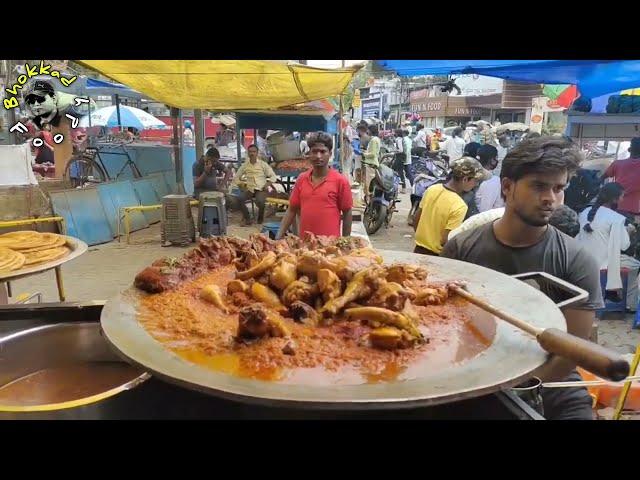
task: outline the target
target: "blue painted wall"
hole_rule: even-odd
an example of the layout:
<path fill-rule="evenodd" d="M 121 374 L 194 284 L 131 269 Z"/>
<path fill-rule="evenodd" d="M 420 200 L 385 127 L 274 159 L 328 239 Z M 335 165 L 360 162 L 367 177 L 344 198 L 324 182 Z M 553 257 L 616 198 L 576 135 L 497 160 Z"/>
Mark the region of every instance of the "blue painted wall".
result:
<path fill-rule="evenodd" d="M 173 162 L 172 148 L 164 146 L 146 146 L 128 145 L 126 150 L 144 177 L 135 181 L 130 167 L 125 168 L 119 180 L 98 185 L 97 188 L 77 189 L 51 193 L 51 197 L 54 213 L 65 218 L 69 234 L 93 245 L 111 241 L 117 234 L 117 213 L 119 207 L 141 205 L 160 204 L 163 196 L 176 192 L 175 172 Z M 114 147 L 101 147 L 100 155 L 110 176 L 115 177 L 126 161 L 126 156 L 112 153 L 124 150 Z M 196 160 L 195 147 L 183 147 L 184 192 L 193 195 L 193 183 L 192 168 Z M 132 231 L 141 229 L 160 220 L 160 212 L 132 212 L 131 217 Z M 120 232 L 124 232 L 123 224 Z"/>

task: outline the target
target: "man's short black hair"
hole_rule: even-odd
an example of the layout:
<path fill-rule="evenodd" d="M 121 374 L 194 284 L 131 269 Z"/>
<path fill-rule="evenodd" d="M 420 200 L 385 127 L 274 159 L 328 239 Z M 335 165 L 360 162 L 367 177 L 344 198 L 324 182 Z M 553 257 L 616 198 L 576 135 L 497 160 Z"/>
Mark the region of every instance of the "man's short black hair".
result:
<path fill-rule="evenodd" d="M 376 125 L 370 125 L 368 128 L 368 130 L 372 136 L 378 136 L 379 132 L 378 126 Z"/>
<path fill-rule="evenodd" d="M 477 142 L 471 142 L 467 144 L 466 144 L 464 148 L 463 154 L 466 156 L 470 156 L 471 157 L 476 158 L 478 153 L 478 150 L 481 146 L 481 144 Z"/>
<path fill-rule="evenodd" d="M 220 157 L 220 155 L 218 149 L 214 147 L 210 147 L 206 152 L 206 154 L 205 156 L 210 158 L 219 159 Z"/>
<path fill-rule="evenodd" d="M 478 159 L 484 168 L 489 166 L 493 160 L 497 158 L 498 154 L 497 148 L 489 144 L 485 144 L 480 146 L 477 150 L 476 154 Z"/>
<path fill-rule="evenodd" d="M 268 130 L 266 129 L 260 129 L 259 128 L 258 133 L 262 138 L 266 138 L 267 134 L 268 134 Z"/>
<path fill-rule="evenodd" d="M 365 124 L 358 124 L 357 128 L 355 129 L 358 131 L 362 131 L 367 132 L 368 130 L 368 126 Z"/>
<path fill-rule="evenodd" d="M 542 136 L 529 139 L 525 139 L 512 149 L 504 158 L 500 175 L 501 179 L 506 178 L 516 181 L 527 175 L 537 173 L 555 173 L 561 171 L 565 171 L 570 175 L 579 169 L 583 156 L 579 149 L 565 138 L 552 136 Z"/>
<path fill-rule="evenodd" d="M 254 149 L 259 150 L 258 146 L 255 144 L 251 144 L 247 147 L 247 151 L 252 148 L 256 148 Z"/>
<path fill-rule="evenodd" d="M 567 235 L 574 237 L 580 232 L 580 225 L 577 213 L 569 207 L 565 205 L 559 205 L 553 212 L 549 220 L 549 223 L 556 228 Z"/>
<path fill-rule="evenodd" d="M 418 132 L 424 128 L 425 127 L 421 124 L 417 124 L 416 127 L 416 132 Z"/>
<path fill-rule="evenodd" d="M 307 141 L 308 148 L 312 148 L 316 144 L 321 144 L 325 146 L 331 152 L 333 148 L 333 140 L 332 136 L 324 132 L 316 132 L 311 135 Z"/>

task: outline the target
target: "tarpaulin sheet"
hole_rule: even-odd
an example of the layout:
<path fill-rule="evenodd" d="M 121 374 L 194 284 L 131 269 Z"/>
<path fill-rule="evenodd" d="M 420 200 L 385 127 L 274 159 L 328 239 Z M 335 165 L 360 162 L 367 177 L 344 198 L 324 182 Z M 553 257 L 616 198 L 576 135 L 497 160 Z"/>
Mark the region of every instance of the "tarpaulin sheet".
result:
<path fill-rule="evenodd" d="M 239 60 L 81 60 L 83 64 L 98 71 L 108 77 L 140 92 L 152 99 L 181 109 L 200 109 L 230 111 L 257 109 L 273 109 L 341 94 L 347 87 L 360 66 L 335 69 L 316 68 L 283 61 Z"/>
<path fill-rule="evenodd" d="M 551 84 L 576 84 L 582 95 L 589 97 L 595 97 L 615 91 L 637 87 L 640 76 L 640 61 L 636 60 L 471 60 L 383 60 L 379 62 L 385 67 L 396 72 L 402 76 L 435 75 L 472 73 L 524 82 Z"/>
<path fill-rule="evenodd" d="M 274 111 L 252 112 L 250 111 L 237 114 L 238 125 L 243 129 L 275 129 L 307 132 L 314 131 L 324 131 L 332 134 L 337 132 L 337 120 L 320 112 L 290 111 Z"/>

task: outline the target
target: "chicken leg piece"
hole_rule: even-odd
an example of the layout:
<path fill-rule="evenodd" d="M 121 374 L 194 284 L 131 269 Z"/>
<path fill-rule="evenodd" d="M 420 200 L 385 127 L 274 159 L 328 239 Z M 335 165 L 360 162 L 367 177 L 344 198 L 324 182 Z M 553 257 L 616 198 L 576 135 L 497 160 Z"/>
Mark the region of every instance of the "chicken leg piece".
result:
<path fill-rule="evenodd" d="M 384 260 L 371 249 L 362 249 L 349 255 L 338 257 L 328 257 L 321 252 L 316 251 L 304 252 L 301 256 L 298 263 L 298 271 L 304 274 L 315 278 L 320 269 L 327 269 L 333 272 L 343 281 L 350 281 L 354 276 L 358 272 L 373 265 L 379 265 Z"/>
<path fill-rule="evenodd" d="M 367 303 L 368 306 L 380 307 L 389 309 L 395 311 L 402 311 L 407 300 L 412 300 L 416 295 L 412 290 L 402 286 L 401 284 L 394 282 L 387 282 L 385 281 L 374 293 Z"/>
<path fill-rule="evenodd" d="M 324 303 L 340 296 L 342 292 L 342 283 L 339 277 L 333 272 L 327 269 L 320 269 L 317 273 L 317 277 L 318 285 L 323 297 Z"/>
<path fill-rule="evenodd" d="M 273 267 L 276 262 L 277 257 L 274 252 L 268 252 L 261 260 L 258 264 L 244 271 L 240 271 L 236 273 L 236 278 L 240 280 L 246 280 L 250 278 L 255 278 L 260 276 L 266 272 Z"/>
<path fill-rule="evenodd" d="M 229 311 L 222 298 L 222 294 L 219 286 L 215 285 L 207 285 L 201 290 L 200 294 L 200 298 L 212 304 L 221 310 L 224 313 L 228 315 Z"/>
<path fill-rule="evenodd" d="M 251 285 L 250 290 L 250 295 L 256 300 L 263 303 L 268 306 L 280 312 L 286 311 L 286 307 L 281 303 L 279 298 L 277 294 L 272 290 L 268 287 L 258 282 L 256 282 Z"/>
<path fill-rule="evenodd" d="M 407 331 L 398 329 L 393 327 L 380 327 L 371 331 L 369 335 L 369 341 L 372 347 L 384 350 L 392 350 L 412 347 L 418 341 L 413 337 Z"/>
<path fill-rule="evenodd" d="M 348 284 L 343 295 L 333 299 L 328 302 L 322 307 L 321 312 L 325 317 L 335 315 L 343 309 L 348 304 L 357 300 L 370 296 L 373 292 L 378 283 L 384 274 L 384 269 L 379 266 L 373 266 L 358 272 Z"/>
<path fill-rule="evenodd" d="M 422 267 L 406 264 L 395 264 L 386 268 L 387 274 L 386 279 L 390 282 L 395 282 L 404 285 L 404 281 L 414 281 L 425 280 L 427 277 L 427 271 Z"/>
<path fill-rule="evenodd" d="M 295 255 L 285 255 L 277 261 L 273 269 L 270 274 L 270 285 L 281 291 L 297 279 L 297 261 Z"/>
<path fill-rule="evenodd" d="M 346 310 L 347 318 L 351 320 L 363 320 L 375 324 L 377 323 L 401 329 L 406 331 L 417 339 L 422 339 L 423 336 L 415 324 L 406 316 L 400 313 L 386 309 L 377 307 L 363 307 L 359 308 L 351 308 Z"/>

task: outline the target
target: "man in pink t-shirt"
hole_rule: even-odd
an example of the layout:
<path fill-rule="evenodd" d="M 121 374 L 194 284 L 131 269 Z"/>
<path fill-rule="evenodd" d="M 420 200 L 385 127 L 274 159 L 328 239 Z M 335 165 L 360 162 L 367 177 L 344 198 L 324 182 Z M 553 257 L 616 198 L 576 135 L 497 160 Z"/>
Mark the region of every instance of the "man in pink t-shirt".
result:
<path fill-rule="evenodd" d="M 313 168 L 301 174 L 298 178 L 291 195 L 289 208 L 281 224 L 277 237 L 278 239 L 284 236 L 298 214 L 300 215 L 299 236 L 308 231 L 316 235 L 335 236 L 350 236 L 351 232 L 353 202 L 349 182 L 346 177 L 328 166 L 333 148 L 333 140 L 331 136 L 319 131 L 308 139 L 309 152 L 307 157 L 312 161 Z M 342 220 L 342 231 L 340 228 Z"/>
<path fill-rule="evenodd" d="M 624 196 L 620 201 L 618 205 L 618 210 L 629 214 L 640 215 L 640 137 L 636 137 L 631 140 L 631 144 L 629 150 L 630 154 L 630 158 L 623 160 L 617 160 L 612 163 L 604 173 L 603 178 L 612 178 L 624 187 Z"/>

